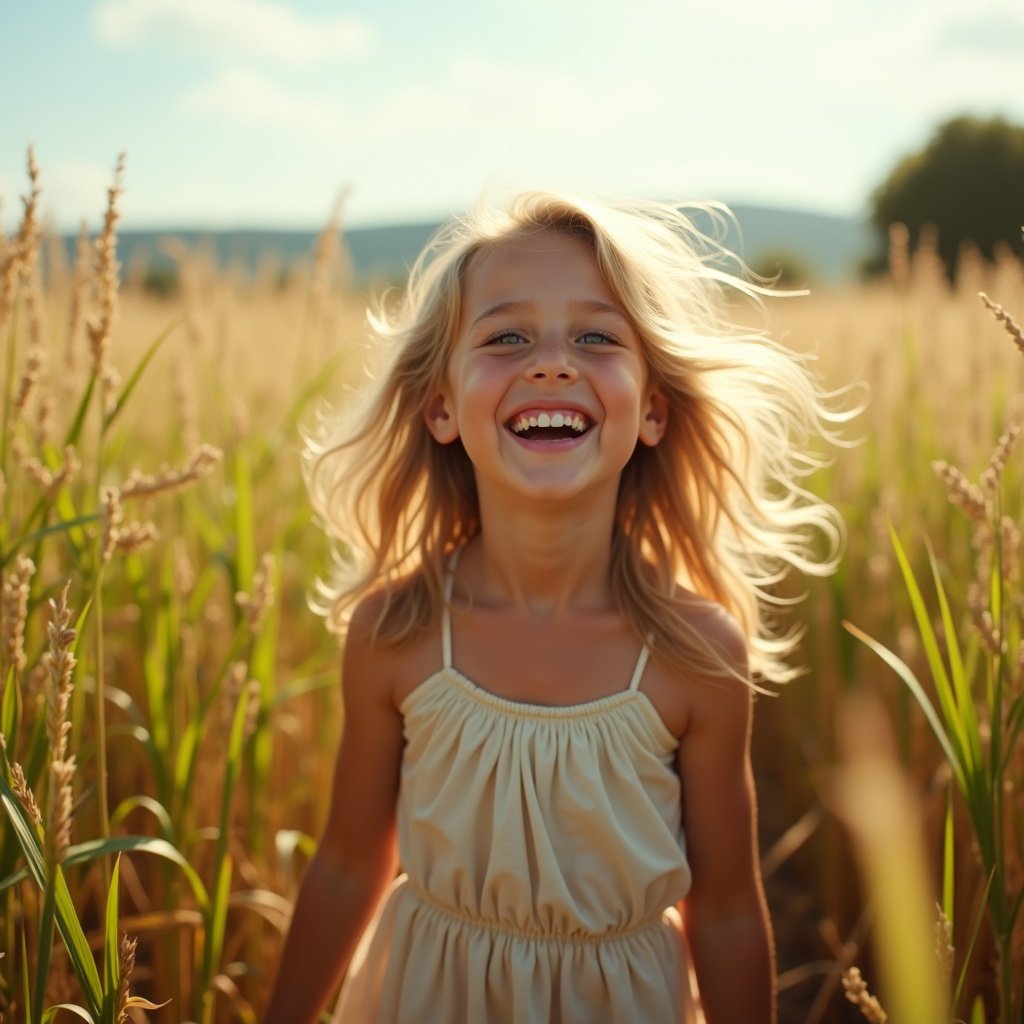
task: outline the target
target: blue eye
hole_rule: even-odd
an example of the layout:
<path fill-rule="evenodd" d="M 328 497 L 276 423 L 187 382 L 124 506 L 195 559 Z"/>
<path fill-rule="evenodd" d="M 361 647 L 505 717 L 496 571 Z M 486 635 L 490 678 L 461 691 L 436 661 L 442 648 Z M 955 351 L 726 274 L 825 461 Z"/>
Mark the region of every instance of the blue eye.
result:
<path fill-rule="evenodd" d="M 491 345 L 512 346 L 526 344 L 525 339 L 518 333 L 514 331 L 502 331 L 488 338 L 485 344 Z"/>
<path fill-rule="evenodd" d="M 577 343 L 587 345 L 614 345 L 618 344 L 617 339 L 610 335 L 597 331 L 589 331 L 580 335 L 577 339 Z"/>

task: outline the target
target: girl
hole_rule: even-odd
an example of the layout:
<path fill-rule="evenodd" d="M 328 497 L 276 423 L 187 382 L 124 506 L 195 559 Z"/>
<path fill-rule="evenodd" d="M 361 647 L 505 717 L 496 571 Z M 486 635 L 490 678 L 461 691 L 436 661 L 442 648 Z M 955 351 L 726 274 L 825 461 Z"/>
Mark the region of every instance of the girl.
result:
<path fill-rule="evenodd" d="M 711 265 L 717 249 L 675 208 L 651 204 L 613 205 L 530 192 L 497 209 L 486 205 L 444 230 L 414 267 L 401 309 L 371 321 L 394 351 L 368 400 L 337 433 L 327 430 L 309 444 L 309 480 L 315 508 L 346 551 L 336 579 L 320 594 L 332 625 L 347 632 L 342 678 L 345 716 L 329 819 L 298 899 L 266 1022 L 314 1021 L 346 967 L 336 1022 L 584 1022 L 752 1024 L 774 1020 L 774 953 L 757 860 L 754 795 L 748 753 L 753 673 L 765 680 L 783 680 L 793 636 L 773 637 L 764 611 L 786 566 L 826 572 L 840 539 L 836 515 L 799 486 L 814 461 L 799 449 L 840 417 L 827 411 L 804 365 L 765 338 L 727 325 L 721 315 L 727 288 L 751 295 L 761 290 Z M 830 551 L 815 564 L 808 531 L 824 534 Z"/>

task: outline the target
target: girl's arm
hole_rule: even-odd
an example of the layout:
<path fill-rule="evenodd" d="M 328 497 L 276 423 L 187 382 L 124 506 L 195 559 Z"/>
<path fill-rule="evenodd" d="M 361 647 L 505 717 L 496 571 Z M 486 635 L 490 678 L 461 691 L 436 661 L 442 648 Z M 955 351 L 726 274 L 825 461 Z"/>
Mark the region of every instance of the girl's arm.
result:
<path fill-rule="evenodd" d="M 678 765 L 683 788 L 684 817 L 693 885 L 682 907 L 686 931 L 707 1024 L 772 1024 L 776 1019 L 775 967 L 772 934 L 760 873 L 756 828 L 756 801 L 749 754 L 752 690 L 738 679 L 699 682 L 689 725 L 679 747 Z M 745 678 L 747 671 L 745 644 L 736 626 L 723 616 L 716 627 L 716 639 L 727 652 L 733 665 Z"/>
<path fill-rule="evenodd" d="M 365 623 L 368 616 L 357 612 L 348 632 L 342 674 L 345 721 L 337 758 L 330 811 L 321 841 L 303 880 L 264 1021 L 268 1024 L 301 1024 L 315 1021 L 342 975 L 382 893 L 395 874 L 395 810 L 403 740 L 401 718 L 393 702 L 385 658 L 373 650 Z"/>

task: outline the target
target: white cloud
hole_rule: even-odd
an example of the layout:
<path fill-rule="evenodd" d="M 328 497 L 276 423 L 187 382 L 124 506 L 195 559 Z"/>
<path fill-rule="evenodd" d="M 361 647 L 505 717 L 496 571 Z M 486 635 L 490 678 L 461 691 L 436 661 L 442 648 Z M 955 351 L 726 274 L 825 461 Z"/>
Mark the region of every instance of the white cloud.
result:
<path fill-rule="evenodd" d="M 247 70 L 237 68 L 226 70 L 209 82 L 186 93 L 182 100 L 183 107 L 188 112 L 225 118 L 237 122 L 270 126 L 277 129 L 294 128 L 314 136 L 330 135 L 338 132 L 344 121 L 343 110 L 333 101 L 321 96 L 286 91 L 267 77 Z"/>
<path fill-rule="evenodd" d="M 432 83 L 417 83 L 401 88 L 383 99 L 370 114 L 375 131 L 386 136 L 436 134 L 461 137 L 512 134 L 528 139 L 536 136 L 587 137 L 620 129 L 641 111 L 645 116 L 660 104 L 659 91 L 649 82 L 613 76 L 602 81 L 578 78 L 566 72 L 532 68 L 517 64 L 505 65 L 490 58 L 465 56 L 455 59 L 446 78 Z"/>
<path fill-rule="evenodd" d="M 1020 27 L 1019 20 L 1008 19 L 999 0 L 979 0 L 970 19 L 978 30 L 973 38 L 965 38 L 961 32 L 964 22 L 962 6 L 949 3 L 938 3 L 906 11 L 901 18 L 894 11 L 883 32 L 868 30 L 850 33 L 819 53 L 819 70 L 822 80 L 840 87 L 844 92 L 885 104 L 891 109 L 932 119 L 963 112 L 1012 111 L 1024 112 L 1024 94 L 1010 86 L 1020 78 L 1020 54 L 1015 48 L 991 45 L 991 25 L 1002 22 Z M 958 38 L 958 45 L 950 45 L 952 38 Z"/>
<path fill-rule="evenodd" d="M 93 27 L 100 40 L 112 46 L 125 47 L 139 46 L 155 40 L 172 42 L 185 49 L 201 49 L 223 55 L 269 58 L 292 64 L 350 56 L 367 50 L 373 43 L 372 28 L 361 19 L 339 15 L 316 21 L 271 0 L 101 0 L 94 10 Z"/>

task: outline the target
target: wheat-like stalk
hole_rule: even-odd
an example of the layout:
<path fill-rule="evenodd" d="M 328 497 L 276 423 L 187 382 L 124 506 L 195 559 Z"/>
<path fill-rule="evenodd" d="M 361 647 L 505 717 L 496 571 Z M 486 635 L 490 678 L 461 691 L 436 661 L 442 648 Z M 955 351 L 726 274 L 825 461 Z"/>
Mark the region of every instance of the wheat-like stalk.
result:
<path fill-rule="evenodd" d="M 70 584 L 64 586 L 58 602 L 50 600 L 51 616 L 47 628 L 48 646 L 42 660 L 47 673 L 46 700 L 46 729 L 50 749 L 49 788 L 45 837 L 46 863 L 51 870 L 63 861 L 70 846 L 72 801 L 72 783 L 75 771 L 75 757 L 67 751 L 67 739 L 72 727 L 68 714 L 75 657 L 72 650 L 77 633 L 70 625 L 71 614 L 67 601 Z"/>
<path fill-rule="evenodd" d="M 38 169 L 31 146 L 28 152 L 29 193 L 24 198 L 24 212 L 16 241 L 18 272 L 24 285 L 25 314 L 28 328 L 28 344 L 26 348 L 23 367 L 12 404 L 15 415 L 23 415 L 30 397 L 39 383 L 45 363 L 45 355 L 42 320 L 42 289 L 39 270 L 39 256 L 41 241 L 41 232 L 39 222 L 39 198 L 41 193 Z"/>
<path fill-rule="evenodd" d="M 203 444 L 188 460 L 183 467 L 176 468 L 163 464 L 156 474 L 145 474 L 138 470 L 133 470 L 120 488 L 120 497 L 125 499 L 142 497 L 179 489 L 197 481 L 208 475 L 222 459 L 222 451 L 211 445 Z"/>
<path fill-rule="evenodd" d="M 116 252 L 116 229 L 119 218 L 119 200 L 122 192 L 125 157 L 123 153 L 119 156 L 115 169 L 113 182 L 107 193 L 108 198 L 102 231 L 96 242 L 96 283 L 99 313 L 86 320 L 95 375 L 101 386 L 104 412 L 110 411 L 119 379 L 111 359 L 111 337 L 120 312 L 119 293 L 119 278 L 120 266 Z"/>
<path fill-rule="evenodd" d="M 866 983 L 862 977 L 859 968 L 851 966 L 843 973 L 842 982 L 846 998 L 858 1008 L 862 1015 L 869 1024 L 886 1024 L 887 1015 L 876 997 L 871 994 Z"/>
<path fill-rule="evenodd" d="M 82 469 L 76 448 L 71 445 L 65 447 L 60 465 L 53 469 L 48 468 L 41 460 L 30 454 L 21 438 L 15 438 L 12 443 L 12 453 L 21 469 L 39 488 L 45 497 L 51 498 Z"/>
<path fill-rule="evenodd" d="M 986 523 L 989 516 L 989 504 L 982 490 L 968 480 L 964 473 L 955 466 L 944 460 L 934 460 L 931 465 L 935 473 L 946 485 L 948 497 L 951 503 L 962 510 L 973 522 Z"/>
<path fill-rule="evenodd" d="M 24 642 L 30 592 L 30 583 L 36 567 L 31 559 L 19 553 L 15 558 L 12 570 L 4 577 L 0 595 L 0 638 L 2 642 L 0 649 L 0 698 L 1 702 L 8 672 L 13 668 L 15 673 L 23 672 L 26 662 Z"/>
<path fill-rule="evenodd" d="M 1007 332 L 1011 337 L 1019 350 L 1024 354 L 1024 331 L 1007 311 L 998 303 L 991 300 L 985 292 L 978 292 L 979 297 L 983 303 L 992 313 L 997 320 L 1002 323 Z"/>
<path fill-rule="evenodd" d="M 252 634 L 258 633 L 274 600 L 274 579 L 275 561 L 272 554 L 266 552 L 261 559 L 260 564 L 253 577 L 252 592 L 239 591 L 235 596 L 236 603 L 243 613 Z"/>
<path fill-rule="evenodd" d="M 114 1020 L 119 1024 L 129 1020 L 128 1012 L 129 1006 L 130 982 L 131 976 L 134 970 L 137 944 L 136 940 L 123 933 L 119 950 L 119 965 L 120 979 Z"/>

